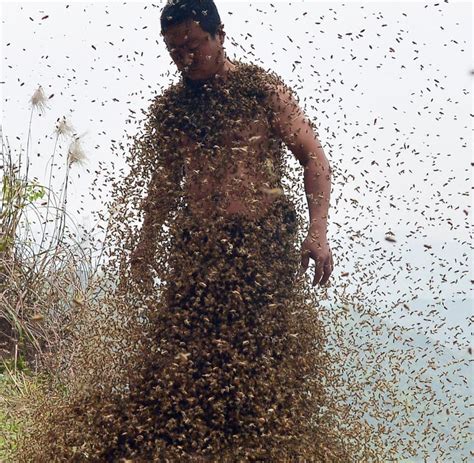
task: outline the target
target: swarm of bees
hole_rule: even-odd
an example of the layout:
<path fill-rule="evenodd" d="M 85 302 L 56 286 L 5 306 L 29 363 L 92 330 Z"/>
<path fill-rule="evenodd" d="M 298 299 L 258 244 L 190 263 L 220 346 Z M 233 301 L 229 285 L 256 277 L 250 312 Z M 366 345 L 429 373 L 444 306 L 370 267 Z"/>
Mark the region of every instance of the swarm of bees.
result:
<path fill-rule="evenodd" d="M 400 446 L 415 453 L 417 442 L 400 442 L 390 423 L 400 416 L 408 427 L 412 402 L 396 392 L 397 379 L 367 376 L 371 362 L 380 370 L 383 360 L 391 360 L 390 372 L 403 372 L 403 362 L 411 360 L 412 350 L 388 353 L 377 345 L 377 330 L 367 345 L 351 345 L 343 339 L 344 312 L 333 312 L 321 304 L 325 291 L 316 292 L 306 279 L 298 277 L 302 223 L 296 207 L 296 192 L 280 182 L 284 178 L 301 183 L 301 172 L 293 172 L 286 161 L 282 143 L 275 139 L 272 151 L 247 156 L 259 136 L 249 139 L 248 149 L 223 149 L 223 133 L 242 130 L 263 113 L 268 121 L 273 117 L 263 103 L 268 82 L 279 82 L 277 76 L 256 65 L 237 62 L 238 68 L 226 82 L 216 81 L 195 87 L 178 82 L 152 101 L 143 131 L 136 136 L 127 157 L 130 172 L 118 180 L 111 173 L 116 213 L 111 221 L 106 277 L 118 283 L 97 306 L 82 299 L 77 307 L 73 354 L 70 359 L 74 377 L 66 377 L 69 394 L 59 395 L 54 387 L 48 390 L 43 401 L 36 406 L 30 430 L 37 430 L 19 446 L 18 461 L 108 461 L 112 462 L 189 461 L 244 461 L 379 462 L 394 461 Z M 264 214 L 250 219 L 240 215 L 224 216 L 221 209 L 229 198 L 218 197 L 213 210 L 203 217 L 189 207 L 182 176 L 187 164 L 180 141 L 184 134 L 199 145 L 197 164 L 221 178 L 239 161 L 249 171 L 271 171 L 273 182 L 264 188 L 274 199 Z M 153 255 L 152 265 L 145 270 L 153 276 L 152 287 L 137 284 L 130 274 L 130 255 L 138 244 L 144 210 L 153 216 L 154 232 L 148 246 Z M 360 369 L 348 369 L 355 353 L 360 354 Z M 329 349 L 329 336 L 334 336 L 339 349 Z M 378 425 L 371 423 L 365 413 L 380 420 Z M 359 312 L 368 317 L 373 315 L 367 307 Z M 202 202 L 209 191 L 202 186 Z M 425 389 L 425 400 L 435 400 Z M 392 233 L 384 239 L 396 243 Z M 369 383 L 370 396 L 364 395 Z"/>
<path fill-rule="evenodd" d="M 91 461 L 166 461 L 176 461 L 189 456 L 210 458 L 219 461 L 259 458 L 269 461 L 300 457 L 345 462 L 356 452 L 340 439 L 335 422 L 337 417 L 323 386 L 331 384 L 330 358 L 323 348 L 325 332 L 314 306 L 317 302 L 302 278 L 296 278 L 299 265 L 299 218 L 289 196 L 281 194 L 282 183 L 269 184 L 267 189 L 278 192 L 269 209 L 253 219 L 240 214 L 225 216 L 217 205 L 206 221 L 189 209 L 178 178 L 183 166 L 180 147 L 174 145 L 183 131 L 200 142 L 199 156 L 219 174 L 237 162 L 248 162 L 247 169 L 255 169 L 259 159 L 245 157 L 242 151 L 214 149 L 222 143 L 222 136 L 233 122 L 237 132 L 267 109 L 262 103 L 266 80 L 277 78 L 256 65 L 238 63 L 238 69 L 227 82 L 214 82 L 199 90 L 178 83 L 153 101 L 144 131 L 135 139 L 129 157 L 130 175 L 116 183 L 115 200 L 127 205 L 112 224 L 108 275 L 118 277 L 118 286 L 108 300 L 115 312 L 129 318 L 120 328 L 110 319 L 109 323 L 122 333 L 114 339 L 125 339 L 129 347 L 114 354 L 123 361 L 111 361 L 110 368 L 121 365 L 120 377 L 103 374 L 104 364 L 91 368 L 91 350 L 100 356 L 98 347 L 88 346 L 88 374 L 75 396 L 54 407 L 51 417 L 43 417 L 44 434 L 25 454 L 43 459 L 75 460 L 86 456 Z M 152 270 L 155 282 L 152 288 L 143 288 L 131 278 L 127 257 L 137 244 L 140 227 L 125 226 L 140 217 L 144 203 L 158 224 L 148 249 L 155 249 Z M 277 180 L 285 173 L 282 144 L 272 152 L 271 168 Z M 131 314 L 140 312 L 146 321 L 133 323 Z M 149 184 L 153 202 L 143 201 Z M 75 371 L 86 358 L 77 353 Z M 270 164 L 262 154 L 260 169 Z M 97 346 L 105 344 L 96 338 Z"/>

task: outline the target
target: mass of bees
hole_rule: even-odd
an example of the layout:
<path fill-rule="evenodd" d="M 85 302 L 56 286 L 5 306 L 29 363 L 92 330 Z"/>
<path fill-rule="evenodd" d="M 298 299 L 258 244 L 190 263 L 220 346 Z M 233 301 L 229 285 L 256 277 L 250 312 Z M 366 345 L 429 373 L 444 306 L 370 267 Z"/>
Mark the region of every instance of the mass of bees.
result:
<path fill-rule="evenodd" d="M 301 238 L 307 231 L 299 212 L 304 205 L 295 188 L 302 180 L 302 169 L 291 167 L 283 144 L 269 129 L 273 114 L 264 97 L 275 84 L 285 85 L 276 74 L 251 63 L 234 60 L 235 68 L 225 80 L 217 79 L 196 85 L 183 79 L 152 99 L 144 125 L 125 152 L 129 171 L 122 178 L 111 171 L 109 181 L 113 186 L 104 281 L 101 298 L 78 303 L 66 342 L 68 358 L 55 359 L 58 375 L 45 383 L 41 399 L 30 405 L 30 424 L 17 452 L 18 461 L 52 462 L 56 461 L 137 462 L 163 461 L 368 462 L 397 461 L 399 454 L 416 455 L 424 445 L 427 451 L 447 438 L 432 422 L 428 413 L 413 417 L 414 400 L 445 410 L 452 399 L 448 389 L 441 400 L 434 395 L 415 364 L 416 349 L 387 349 L 388 340 L 402 336 L 400 332 L 381 335 L 375 330 L 362 344 L 343 337 L 345 313 L 320 304 L 327 295 L 325 288 L 315 291 L 309 275 L 299 276 Z M 274 199 L 261 215 L 223 214 L 229 196 L 199 183 L 200 201 L 215 204 L 205 215 L 190 206 L 186 181 L 199 182 L 199 172 L 207 169 L 215 179 L 221 178 L 237 166 L 249 173 L 268 172 L 266 190 Z M 258 208 L 260 189 L 236 177 L 235 192 L 246 190 L 250 211 Z M 374 311 L 355 300 L 346 300 L 342 287 L 334 302 L 351 305 L 369 325 Z M 427 442 L 415 437 L 401 440 L 397 429 L 426 429 Z M 398 389 L 398 379 L 408 371 L 413 387 L 411 400 Z M 255 121 L 264 121 L 265 142 L 248 130 Z M 139 244 L 149 263 L 131 266 Z M 144 235 L 141 227 L 146 213 L 152 232 Z M 182 146 L 184 137 L 197 148 L 191 153 Z M 328 348 L 328 338 L 337 339 L 338 349 Z M 207 10 L 210 2 L 189 2 Z M 238 139 L 228 134 L 247 134 Z"/>

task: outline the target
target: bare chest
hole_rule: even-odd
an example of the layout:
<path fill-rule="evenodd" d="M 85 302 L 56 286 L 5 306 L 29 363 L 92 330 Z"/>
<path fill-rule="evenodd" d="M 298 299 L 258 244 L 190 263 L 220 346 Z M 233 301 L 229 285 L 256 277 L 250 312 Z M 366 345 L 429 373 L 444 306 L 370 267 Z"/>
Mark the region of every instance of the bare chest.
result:
<path fill-rule="evenodd" d="M 265 192 L 280 184 L 273 168 L 269 129 L 265 121 L 255 119 L 237 129 L 231 128 L 223 132 L 218 140 L 220 144 L 214 145 L 211 149 L 187 138 L 184 159 L 185 180 L 184 185 L 185 194 L 192 209 L 197 214 L 201 212 L 206 215 L 217 209 L 222 210 L 222 213 L 242 213 L 248 216 L 261 215 L 269 206 L 274 198 Z"/>
<path fill-rule="evenodd" d="M 219 133 L 211 147 L 201 142 L 184 135 L 183 140 L 184 163 L 185 175 L 188 179 L 197 176 L 211 176 L 215 181 L 222 180 L 228 175 L 251 176 L 261 172 L 260 164 L 269 158 L 271 132 L 267 121 L 261 117 L 245 121 L 237 120 L 235 125 L 230 125 Z"/>

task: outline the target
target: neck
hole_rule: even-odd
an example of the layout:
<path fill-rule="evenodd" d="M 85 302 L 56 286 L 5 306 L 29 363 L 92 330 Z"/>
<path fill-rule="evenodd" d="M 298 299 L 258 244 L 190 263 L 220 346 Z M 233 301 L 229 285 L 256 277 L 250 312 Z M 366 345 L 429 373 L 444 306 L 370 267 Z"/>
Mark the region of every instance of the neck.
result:
<path fill-rule="evenodd" d="M 206 79 L 190 79 L 185 76 L 184 75 L 183 79 L 186 85 L 195 86 L 199 86 L 206 83 L 218 81 L 227 81 L 228 74 L 234 70 L 235 66 L 228 58 L 225 58 L 214 75 Z"/>
<path fill-rule="evenodd" d="M 230 70 L 231 72 L 235 67 L 227 57 L 223 62 L 218 71 L 217 71 L 215 76 L 222 79 L 226 81 Z"/>

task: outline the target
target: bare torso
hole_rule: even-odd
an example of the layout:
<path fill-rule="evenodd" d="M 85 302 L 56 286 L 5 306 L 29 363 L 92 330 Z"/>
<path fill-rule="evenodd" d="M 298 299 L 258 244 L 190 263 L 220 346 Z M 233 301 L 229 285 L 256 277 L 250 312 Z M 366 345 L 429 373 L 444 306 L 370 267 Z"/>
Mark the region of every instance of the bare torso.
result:
<path fill-rule="evenodd" d="M 258 118 L 243 125 L 237 130 L 228 129 L 222 136 L 221 142 L 217 148 L 218 156 L 226 156 L 229 160 L 228 166 L 222 171 L 207 157 L 203 156 L 199 144 L 188 139 L 184 139 L 185 165 L 185 195 L 188 199 L 188 204 L 194 215 L 208 217 L 217 210 L 222 215 L 238 214 L 251 218 L 260 218 L 275 199 L 283 193 L 280 187 L 280 180 L 276 174 L 273 161 L 275 154 L 270 151 L 275 150 L 269 140 L 270 132 L 267 121 L 262 118 Z"/>

